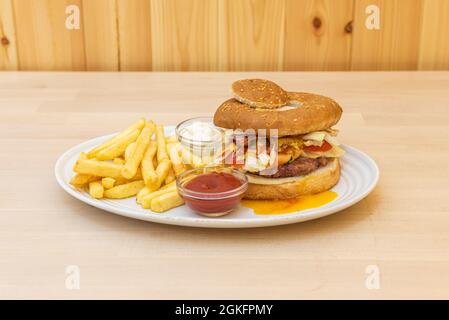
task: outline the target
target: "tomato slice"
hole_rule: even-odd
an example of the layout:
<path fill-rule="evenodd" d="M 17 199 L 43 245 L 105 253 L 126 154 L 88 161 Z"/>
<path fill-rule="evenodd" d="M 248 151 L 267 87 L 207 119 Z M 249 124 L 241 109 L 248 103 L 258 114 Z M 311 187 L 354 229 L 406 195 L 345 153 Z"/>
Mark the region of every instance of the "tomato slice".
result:
<path fill-rule="evenodd" d="M 304 151 L 309 152 L 324 152 L 328 151 L 332 149 L 332 145 L 326 141 L 323 141 L 323 144 L 320 146 L 304 146 L 303 149 Z"/>

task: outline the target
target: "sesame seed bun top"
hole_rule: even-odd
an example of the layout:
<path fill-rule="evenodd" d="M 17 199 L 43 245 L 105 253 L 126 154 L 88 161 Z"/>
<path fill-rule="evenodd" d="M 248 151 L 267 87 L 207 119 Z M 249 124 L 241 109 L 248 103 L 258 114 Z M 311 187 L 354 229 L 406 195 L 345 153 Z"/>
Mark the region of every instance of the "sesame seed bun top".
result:
<path fill-rule="evenodd" d="M 252 129 L 278 129 L 278 136 L 284 136 L 305 134 L 310 132 L 328 129 L 339 121 L 342 113 L 342 109 L 337 102 L 330 98 L 312 93 L 288 92 L 288 98 L 290 105 L 274 109 L 260 108 L 254 108 L 240 102 L 235 99 L 230 99 L 222 103 L 215 113 L 214 118 L 214 124 L 219 127 L 230 129 L 239 129 L 243 130 Z"/>
<path fill-rule="evenodd" d="M 287 92 L 282 89 L 282 88 L 272 81 L 260 79 L 244 79 L 236 81 L 232 84 L 232 90 L 235 99 L 242 103 L 246 104 L 252 107 L 265 108 L 277 108 L 286 105 L 288 102 L 288 97 Z"/>

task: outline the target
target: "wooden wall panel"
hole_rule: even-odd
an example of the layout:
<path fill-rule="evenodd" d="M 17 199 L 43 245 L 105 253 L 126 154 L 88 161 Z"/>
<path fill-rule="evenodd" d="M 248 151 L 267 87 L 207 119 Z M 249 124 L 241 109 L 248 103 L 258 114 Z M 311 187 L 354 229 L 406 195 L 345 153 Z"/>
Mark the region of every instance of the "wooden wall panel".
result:
<path fill-rule="evenodd" d="M 424 0 L 422 15 L 422 21 L 420 41 L 419 63 L 418 68 L 422 70 L 449 70 L 449 0 Z"/>
<path fill-rule="evenodd" d="M 120 70 L 129 71 L 134 71 L 151 70 L 152 57 L 151 46 L 151 24 L 150 13 L 151 11 L 150 0 L 117 0 L 117 9 L 119 28 L 119 54 Z"/>
<path fill-rule="evenodd" d="M 153 71 L 182 71 L 197 70 L 201 71 L 216 70 L 218 63 L 217 20 L 218 22 L 218 0 L 151 0 L 152 61 Z"/>
<path fill-rule="evenodd" d="M 83 34 L 81 30 L 70 30 L 66 29 L 65 24 L 66 16 L 65 11 L 66 5 L 73 4 L 81 5 L 79 0 L 68 1 L 60 0 L 15 0 L 13 1 L 19 64 L 21 70 L 84 70 L 84 47 Z"/>
<path fill-rule="evenodd" d="M 356 0 L 354 20 L 354 30 L 352 46 L 352 53 L 351 70 L 412 70 L 417 69 L 419 56 L 420 26 L 420 22 L 422 6 L 422 0 Z M 380 9 L 380 30 L 370 30 L 365 27 L 365 22 L 367 15 L 364 10 L 367 6 L 372 4 L 377 5 Z"/>
<path fill-rule="evenodd" d="M 282 70 L 283 66 L 283 56 L 285 24 L 285 0 L 220 0 L 219 41 L 219 58 L 220 64 L 219 69 L 232 71 L 235 70 Z"/>
<path fill-rule="evenodd" d="M 85 44 L 86 69 L 90 71 L 114 71 L 119 70 L 118 26 L 117 21 L 117 5 L 116 0 L 83 0 L 83 17 Z"/>
<path fill-rule="evenodd" d="M 17 52 L 16 39 L 14 23 L 12 0 L 0 0 L 0 70 L 18 70 L 18 65 Z"/>
<path fill-rule="evenodd" d="M 200 71 L 315 70 L 449 70 L 449 0 L 189 0 L 0 0 L 0 70 L 110 70 Z M 81 13 L 81 30 L 68 30 L 65 26 L 67 5 L 78 5 Z M 380 6 L 380 30 L 369 30 L 365 27 L 366 7 L 373 4 Z"/>
<path fill-rule="evenodd" d="M 350 24 L 353 17 L 353 0 L 287 0 L 286 7 L 286 24 L 285 39 L 284 62 L 284 70 L 346 70 L 350 68 L 351 46 L 351 35 Z"/>

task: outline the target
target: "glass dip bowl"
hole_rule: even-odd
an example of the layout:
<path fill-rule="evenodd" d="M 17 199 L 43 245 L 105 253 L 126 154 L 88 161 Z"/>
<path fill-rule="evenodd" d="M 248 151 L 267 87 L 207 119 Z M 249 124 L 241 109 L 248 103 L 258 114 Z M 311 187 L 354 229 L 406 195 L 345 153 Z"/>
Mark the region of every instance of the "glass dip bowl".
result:
<path fill-rule="evenodd" d="M 194 211 L 202 215 L 210 217 L 217 217 L 225 215 L 237 208 L 243 195 L 246 191 L 248 187 L 248 182 L 247 178 L 244 174 L 237 170 L 220 166 L 214 166 L 189 170 L 178 176 L 176 181 L 179 194 L 182 196 L 187 206 Z"/>
<path fill-rule="evenodd" d="M 175 130 L 177 139 L 181 144 L 183 151 L 183 158 L 184 162 L 193 166 L 194 167 L 202 167 L 214 163 L 216 159 L 222 156 L 223 140 L 223 136 L 224 130 L 214 125 L 212 117 L 198 117 L 186 120 L 178 124 Z"/>

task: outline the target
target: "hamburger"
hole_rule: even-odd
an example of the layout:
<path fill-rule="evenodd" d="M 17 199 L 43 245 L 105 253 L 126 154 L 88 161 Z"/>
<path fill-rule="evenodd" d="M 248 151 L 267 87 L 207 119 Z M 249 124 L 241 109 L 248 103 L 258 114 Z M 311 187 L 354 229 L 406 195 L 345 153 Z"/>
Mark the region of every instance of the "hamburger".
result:
<path fill-rule="evenodd" d="M 336 138 L 338 131 L 332 128 L 339 120 L 343 111 L 338 103 L 332 99 L 318 94 L 285 91 L 276 84 L 268 80 L 256 79 L 248 79 L 235 82 L 232 86 L 234 97 L 222 103 L 216 111 L 214 117 L 214 125 L 226 129 L 252 130 L 256 132 L 260 129 L 277 129 L 276 167 L 267 174 L 266 173 L 272 163 L 261 157 L 249 161 L 249 150 L 246 142 L 242 153 L 246 158 L 243 165 L 239 165 L 236 161 L 232 161 L 233 165 L 241 170 L 248 176 L 249 185 L 244 199 L 281 200 L 296 198 L 304 195 L 322 192 L 330 189 L 337 183 L 340 177 L 340 163 L 339 159 L 344 153 Z M 270 147 L 270 143 L 267 135 L 267 151 Z"/>

